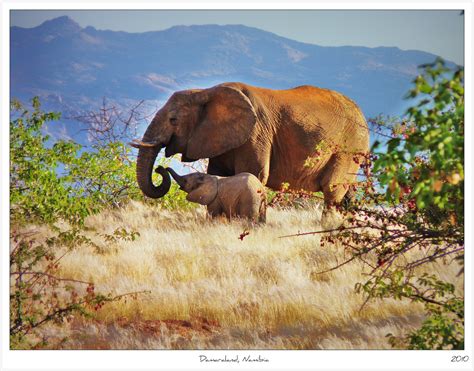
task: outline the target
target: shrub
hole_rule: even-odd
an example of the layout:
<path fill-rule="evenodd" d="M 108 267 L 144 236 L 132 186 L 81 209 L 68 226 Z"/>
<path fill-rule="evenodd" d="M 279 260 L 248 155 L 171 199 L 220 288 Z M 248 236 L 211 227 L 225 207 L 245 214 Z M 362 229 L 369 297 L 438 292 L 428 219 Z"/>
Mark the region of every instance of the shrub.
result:
<path fill-rule="evenodd" d="M 130 149 L 120 142 L 111 142 L 103 146 L 95 146 L 91 152 L 85 152 L 79 144 L 64 140 L 53 141 L 49 136 L 43 133 L 44 125 L 59 119 L 59 113 L 42 112 L 38 98 L 33 98 L 31 112 L 18 102 L 12 102 L 12 120 L 10 124 L 10 196 L 11 212 L 10 289 L 10 339 L 12 348 L 28 348 L 45 346 L 45 340 L 36 341 L 34 331 L 46 323 L 66 320 L 75 314 L 90 316 L 92 310 L 96 310 L 109 301 L 118 300 L 125 295 L 137 295 L 132 293 L 114 297 L 94 292 L 94 283 L 59 276 L 60 260 L 68 251 L 83 244 L 95 245 L 82 233 L 84 221 L 86 217 L 106 207 L 119 204 L 133 198 L 141 197 L 135 184 L 134 162 L 130 156 Z M 25 224 L 45 224 L 50 226 L 51 236 L 44 241 L 39 241 L 35 232 L 25 232 Z M 139 233 L 119 228 L 111 235 L 100 235 L 107 241 L 134 239 Z M 66 249 L 65 253 L 58 257 L 56 252 Z M 65 226 L 59 222 L 67 222 Z"/>
<path fill-rule="evenodd" d="M 436 262 L 441 261 L 460 264 L 460 275 L 462 271 L 464 247 L 464 97 L 463 69 L 449 70 L 440 59 L 434 63 L 423 66 L 423 73 L 415 79 L 413 88 L 407 97 L 414 99 L 414 104 L 400 121 L 391 126 L 392 130 L 386 143 L 377 142 L 373 145 L 371 159 L 373 163 L 370 176 L 363 184 L 364 193 L 359 192 L 356 202 L 345 211 L 347 224 L 340 228 L 338 239 L 349 253 L 349 258 L 331 269 L 336 269 L 357 259 L 362 260 L 369 268 L 366 282 L 356 283 L 356 290 L 366 295 L 366 301 L 376 298 L 407 299 L 425 304 L 427 317 L 420 328 L 399 339 L 389 335 L 391 345 L 413 349 L 463 349 L 464 325 L 463 296 L 455 290 L 452 283 L 445 282 L 435 275 L 424 275 L 420 267 L 428 268 Z M 336 241 L 334 235 L 326 235 L 322 239 L 322 245 Z"/>
<path fill-rule="evenodd" d="M 88 152 L 80 145 L 70 140 L 61 140 L 53 141 L 50 136 L 43 133 L 44 125 L 54 125 L 56 120 L 60 120 L 60 114 L 52 112 L 48 113 L 42 111 L 38 98 L 33 98 L 31 112 L 18 102 L 12 103 L 12 114 L 15 118 L 11 121 L 10 148 L 11 160 L 10 164 L 11 182 L 10 188 L 11 218 L 13 223 L 28 223 L 41 222 L 50 224 L 62 219 L 74 224 L 82 224 L 86 216 L 96 213 L 105 207 L 121 205 L 131 199 L 140 200 L 145 199 L 136 183 L 135 172 L 135 161 L 130 147 L 119 141 L 111 141 L 103 143 L 94 143 Z M 162 199 L 150 201 L 167 208 L 189 207 L 184 194 L 177 185 L 173 184 L 168 194 Z M 160 164 L 166 167 L 169 160 L 161 159 Z M 154 173 L 155 181 L 158 175 Z"/>

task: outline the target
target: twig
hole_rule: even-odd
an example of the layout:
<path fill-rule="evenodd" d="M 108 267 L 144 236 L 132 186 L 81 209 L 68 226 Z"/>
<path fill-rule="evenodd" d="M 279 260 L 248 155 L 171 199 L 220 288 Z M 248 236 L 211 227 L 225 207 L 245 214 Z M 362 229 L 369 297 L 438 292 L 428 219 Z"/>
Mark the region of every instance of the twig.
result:
<path fill-rule="evenodd" d="M 91 285 L 93 283 L 84 281 L 73 279 L 63 278 L 59 277 L 43 272 L 11 272 L 10 275 L 26 275 L 43 276 L 60 281 L 73 282 Z M 36 281 L 32 283 L 34 284 Z"/>
<path fill-rule="evenodd" d="M 355 226 L 353 227 L 346 227 L 333 229 L 320 231 L 307 232 L 294 234 L 281 236 L 277 237 L 279 238 L 284 238 L 301 236 L 308 235 L 320 234 L 333 232 L 338 231 L 342 231 L 354 229 L 359 229 L 364 227 L 359 226 Z"/>

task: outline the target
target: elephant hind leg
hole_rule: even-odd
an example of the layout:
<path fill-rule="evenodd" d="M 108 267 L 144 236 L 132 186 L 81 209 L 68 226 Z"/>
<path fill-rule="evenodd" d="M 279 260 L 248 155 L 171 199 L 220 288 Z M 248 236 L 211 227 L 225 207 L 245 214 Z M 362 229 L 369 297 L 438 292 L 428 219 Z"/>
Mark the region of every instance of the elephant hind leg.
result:
<path fill-rule="evenodd" d="M 355 192 L 354 188 L 350 187 L 349 189 L 343 198 L 343 199 L 341 202 L 343 207 L 348 208 L 355 199 L 356 197 L 356 190 Z"/>
<path fill-rule="evenodd" d="M 321 220 L 321 226 L 323 230 L 330 230 L 338 228 L 342 225 L 344 221 L 342 215 L 337 211 L 335 206 L 340 204 L 343 200 L 345 196 L 350 197 L 349 185 L 355 181 L 357 172 L 360 167 L 353 160 L 352 156 L 341 154 L 334 154 L 324 168 L 320 184 L 324 195 L 325 204 Z"/>
<path fill-rule="evenodd" d="M 265 223 L 266 219 L 266 203 L 264 197 L 257 197 L 251 194 L 244 194 L 240 199 L 236 209 L 236 213 L 239 217 L 247 219 L 255 223 Z"/>
<path fill-rule="evenodd" d="M 332 155 L 332 156 L 326 165 L 322 173 L 320 184 L 323 194 L 324 194 L 325 204 L 330 205 L 339 204 L 343 199 L 347 192 L 348 194 L 349 186 L 356 180 L 359 165 L 354 162 L 353 156 L 346 154 L 336 154 L 338 153 Z"/>

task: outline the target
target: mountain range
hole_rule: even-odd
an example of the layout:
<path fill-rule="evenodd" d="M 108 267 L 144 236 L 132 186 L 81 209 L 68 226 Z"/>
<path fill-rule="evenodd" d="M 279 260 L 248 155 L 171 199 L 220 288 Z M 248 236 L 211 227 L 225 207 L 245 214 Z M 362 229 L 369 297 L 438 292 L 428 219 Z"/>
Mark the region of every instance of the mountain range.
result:
<path fill-rule="evenodd" d="M 84 28 L 68 17 L 64 16 L 47 21 L 34 28 L 11 27 L 11 96 L 25 101 L 37 94 L 48 107 L 64 111 L 77 112 L 98 106 L 103 97 L 124 104 L 144 99 L 162 103 L 174 91 L 188 88 L 207 87 L 226 81 L 240 81 L 253 85 L 282 89 L 308 84 L 336 90 L 350 97 L 360 105 L 367 118 L 382 114 L 401 114 L 408 103 L 403 99 L 418 71 L 418 65 L 435 61 L 436 56 L 427 52 L 389 47 L 372 48 L 355 46 L 326 47 L 294 41 L 260 29 L 239 25 L 223 25 L 176 26 L 166 30 L 140 33 L 131 33 L 96 29 L 90 26 Z"/>

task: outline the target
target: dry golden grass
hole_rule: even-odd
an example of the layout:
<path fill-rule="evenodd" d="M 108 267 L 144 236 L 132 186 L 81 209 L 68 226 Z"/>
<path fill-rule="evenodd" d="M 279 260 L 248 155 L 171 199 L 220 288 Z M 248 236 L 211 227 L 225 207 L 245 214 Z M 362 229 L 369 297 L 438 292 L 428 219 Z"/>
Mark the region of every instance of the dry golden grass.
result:
<path fill-rule="evenodd" d="M 405 301 L 386 300 L 370 302 L 360 311 L 364 298 L 354 292 L 354 284 L 364 280 L 363 273 L 367 268 L 357 261 L 325 274 L 316 273 L 344 260 L 344 251 L 338 246 L 320 247 L 318 235 L 283 238 L 278 237 L 299 232 L 318 230 L 321 211 L 317 205 L 308 209 L 268 210 L 266 225 L 249 229 L 251 233 L 242 240 L 238 238 L 247 226 L 240 221 L 207 220 L 204 209 L 184 212 L 160 210 L 138 203 L 132 203 L 125 208 L 107 212 L 88 218 L 87 225 L 96 232 L 111 233 L 118 227 L 139 231 L 140 237 L 134 241 L 120 241 L 98 250 L 88 246 L 78 247 L 61 260 L 62 276 L 95 282 L 97 292 L 117 294 L 133 291 L 150 290 L 149 294 L 140 295 L 137 300 L 122 300 L 104 305 L 94 320 L 76 320 L 59 327 L 48 326 L 43 332 L 56 339 L 67 338 L 60 346 L 64 348 L 167 349 L 180 348 L 241 349 L 375 349 L 390 348 L 385 336 L 388 332 L 399 335 L 420 324 L 423 317 L 422 306 Z M 457 265 L 435 266 L 439 273 L 462 289 L 462 277 L 456 278 Z"/>

